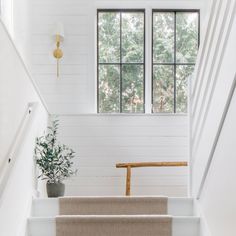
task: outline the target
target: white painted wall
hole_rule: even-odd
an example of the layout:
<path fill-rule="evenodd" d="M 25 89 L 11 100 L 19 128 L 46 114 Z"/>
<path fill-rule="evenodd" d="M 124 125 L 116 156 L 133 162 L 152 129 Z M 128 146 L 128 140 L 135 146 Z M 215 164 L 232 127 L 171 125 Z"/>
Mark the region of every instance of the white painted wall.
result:
<path fill-rule="evenodd" d="M 192 154 L 193 176 L 193 181 L 192 185 L 193 189 L 193 194 L 196 195 L 198 191 L 204 171 L 213 143 L 227 99 L 235 74 L 235 67 L 233 63 L 235 59 L 235 41 L 236 37 L 235 20 L 235 0 L 231 0 L 223 2 L 218 0 L 215 4 L 215 13 L 212 18 L 212 23 L 208 29 L 209 35 L 208 33 L 206 44 L 208 48 L 198 56 L 203 58 L 202 59 L 197 70 L 198 77 L 195 84 L 192 95 L 193 98 L 192 103 Z M 202 48 L 200 50 L 201 53 Z"/>
<path fill-rule="evenodd" d="M 0 147 L 1 151 L 0 156 L 0 166 L 2 169 L 2 164 L 5 159 L 11 143 L 22 119 L 29 102 L 37 102 L 38 106 L 32 121 L 29 126 L 30 128 L 22 139 L 20 147 L 16 155 L 13 157 L 16 161 L 14 166 L 13 166 L 11 174 L 0 200 L 0 227 L 1 235 L 10 236 L 25 236 L 27 217 L 29 214 L 31 202 L 36 186 L 34 170 L 33 152 L 35 140 L 35 137 L 42 133 L 47 124 L 48 114 L 45 107 L 42 102 L 29 75 L 6 30 L 0 21 L 0 47 L 1 51 L 0 58 Z"/>
<path fill-rule="evenodd" d="M 77 114 L 88 114 L 96 112 L 96 34 L 96 8 L 145 8 L 147 12 L 146 38 L 147 48 L 146 60 L 150 67 L 151 53 L 150 49 L 151 35 L 151 8 L 197 8 L 201 9 L 201 19 L 203 23 L 206 14 L 204 1 L 197 0 L 185 1 L 181 0 L 163 1 L 139 1 L 135 0 L 127 1 L 98 1 L 92 0 L 88 1 L 82 0 L 78 1 L 54 0 L 40 0 L 18 2 L 15 0 L 13 5 L 14 13 L 14 40 L 28 66 L 34 64 L 30 68 L 51 113 L 64 115 Z M 93 133 L 84 140 L 84 136 L 80 137 L 75 136 L 72 130 L 83 129 L 83 134 L 91 126 L 90 115 L 74 116 L 74 129 L 63 128 L 61 132 L 61 139 L 73 147 L 76 142 L 76 150 L 79 156 L 78 161 L 83 160 L 84 164 L 80 166 L 81 170 L 78 178 L 69 181 L 68 185 L 84 187 L 75 191 L 68 189 L 68 193 L 93 194 L 123 194 L 124 175 L 123 171 L 114 169 L 114 164 L 118 161 L 132 161 L 143 160 L 147 161 L 158 160 L 187 160 L 188 146 L 187 138 L 188 126 L 188 116 L 152 116 L 144 115 L 138 116 L 93 116 L 92 123 L 99 123 L 101 127 L 107 126 L 107 120 L 111 120 L 111 124 L 108 128 L 109 135 L 105 139 L 102 128 L 98 133 Z M 158 193 L 181 196 L 187 194 L 187 173 L 184 168 L 164 170 L 162 179 L 158 178 L 159 172 L 153 171 L 152 177 L 141 180 L 140 184 L 147 185 L 146 189 L 148 194 Z M 65 28 L 65 40 L 62 46 L 65 55 L 61 61 L 61 77 L 58 81 L 55 75 L 56 70 L 55 61 L 51 53 L 55 46 L 51 36 L 54 23 L 58 21 L 64 22 Z M 95 152 L 91 152 L 89 142 L 96 142 L 96 134 L 108 144 L 100 147 L 99 156 L 103 157 L 107 150 L 112 150 L 117 156 L 112 155 L 110 164 L 107 169 L 101 166 L 106 165 L 106 159 L 102 159 L 98 172 L 92 171 L 90 181 L 84 174 L 83 166 L 93 168 L 93 162 L 96 158 Z M 147 113 L 151 108 L 151 70 L 146 69 L 146 91 Z M 143 179 L 147 174 L 146 170 L 137 170 L 141 172 L 134 182 L 137 194 L 141 193 L 141 186 L 137 184 L 138 178 Z M 142 127 L 135 138 L 135 148 L 133 144 L 133 123 L 138 119 L 136 128 Z M 95 178 L 101 186 L 97 189 L 93 188 Z M 110 191 L 111 186 L 117 183 L 119 189 Z M 122 124 L 118 126 L 120 138 L 116 138 L 117 132 L 116 122 Z M 137 158 L 137 146 L 140 151 L 143 159 Z M 72 117 L 61 116 L 62 123 Z M 125 151 L 120 148 L 124 143 L 125 138 L 127 145 Z M 84 188 L 87 182 L 91 182 L 91 187 Z M 150 120 L 154 127 L 151 131 L 149 125 Z M 159 145 L 165 145 L 164 154 L 163 152 Z M 161 135 L 156 135 L 160 128 L 162 131 Z M 32 55 L 28 56 L 28 50 L 32 50 Z M 176 142 L 179 146 L 176 153 Z M 83 152 L 81 156 L 81 146 L 83 146 Z M 115 145 L 109 141 L 115 140 Z M 107 171 L 103 177 L 102 171 Z M 145 129 L 146 136 L 142 136 Z M 99 191 L 104 188 L 109 190 Z M 67 136 L 71 136 L 68 141 Z M 149 152 L 149 148 L 154 151 Z M 127 125 L 125 122 L 128 117 Z"/>
<path fill-rule="evenodd" d="M 32 0 L 33 9 L 32 28 L 32 47 L 33 69 L 32 67 L 33 76 L 37 83 L 49 107 L 50 112 L 54 114 L 96 113 L 96 16 L 96 12 L 97 8 L 146 8 L 146 60 L 147 64 L 146 75 L 146 110 L 149 114 L 151 110 L 151 12 L 151 8 L 169 8 L 174 9 L 180 8 L 201 9 L 201 19 L 203 23 L 206 14 L 204 1 L 196 0 L 186 1 L 180 0 L 164 1 L 160 0 L 152 1 L 141 1 L 137 0 L 123 1 L 109 0 L 111 1 L 86 0 L 69 0 L 71 1 L 63 0 L 58 1 L 52 0 Z M 61 61 L 61 75 L 59 81 L 56 77 L 56 62 L 51 53 L 55 47 L 55 43 L 52 39 L 53 24 L 58 21 L 62 22 L 65 27 L 65 40 L 62 45 L 64 56 Z"/>
<path fill-rule="evenodd" d="M 209 234 L 205 232 L 201 235 L 209 235 L 216 236 L 227 235 L 231 236 L 235 235 L 236 230 L 235 223 L 236 212 L 235 205 L 235 198 L 236 192 L 234 187 L 232 187 L 232 182 L 236 176 L 234 168 L 235 164 L 235 152 L 234 148 L 235 132 L 235 117 L 236 113 L 235 106 L 235 93 L 218 142 L 202 192 L 199 193 L 200 186 L 204 179 L 204 175 L 210 156 L 210 155 L 220 122 L 233 81 L 235 77 L 236 71 L 234 63 L 236 59 L 235 53 L 236 49 L 235 43 L 236 39 L 236 0 L 223 1 L 213 1 L 209 27 L 205 27 L 207 31 L 205 44 L 200 47 L 199 61 L 197 64 L 196 77 L 192 92 L 192 98 L 191 125 L 192 135 L 191 139 L 192 143 L 192 193 L 194 197 L 200 196 L 197 202 L 198 210 L 203 217 L 205 224 L 208 228 Z"/>
<path fill-rule="evenodd" d="M 61 122 L 61 140 L 75 148 L 78 156 L 77 160 L 79 171 L 78 177 L 68 181 L 67 194 L 98 195 L 105 195 L 123 194 L 125 183 L 125 172 L 114 168 L 115 163 L 133 161 L 188 160 L 188 116 L 158 116 L 142 115 L 138 116 L 106 115 L 90 115 L 96 112 L 96 9 L 101 8 L 146 8 L 146 59 L 147 63 L 146 78 L 146 112 L 150 113 L 151 107 L 151 8 L 167 8 L 176 9 L 180 8 L 201 9 L 201 19 L 203 23 L 206 14 L 204 1 L 196 0 L 187 1 L 177 0 L 168 1 L 156 0 L 146 1 L 132 0 L 128 1 L 66 0 L 33 0 L 32 5 L 32 69 L 33 77 L 38 85 L 51 113 L 59 115 Z M 187 184 L 188 180 L 186 168 L 171 168 L 169 169 L 150 169 L 134 170 L 133 187 L 134 194 L 163 194 L 181 196 L 187 195 Z M 52 55 L 55 44 L 52 39 L 53 26 L 58 20 L 65 25 L 65 39 L 62 45 L 64 56 L 60 63 L 61 79 L 56 79 L 56 62 Z"/>
<path fill-rule="evenodd" d="M 31 33 L 32 21 L 31 23 L 32 15 L 32 1 L 30 0 L 12 0 L 13 2 L 13 38 L 14 42 L 26 65 L 29 71 L 31 69 L 32 61 L 31 55 L 32 47 L 31 49 L 32 43 L 31 45 L 32 39 Z"/>
<path fill-rule="evenodd" d="M 92 115 L 62 116 L 58 117 L 60 121 L 59 137 L 62 142 L 72 147 L 76 152 L 75 166 L 78 167 L 78 175 L 67 182 L 66 191 L 66 195 L 124 195 L 126 173 L 125 169 L 116 169 L 114 164 L 122 162 L 176 161 L 188 161 L 188 144 L 187 121 L 186 116 L 166 116 L 144 115 Z M 171 167 L 169 168 L 139 168 L 132 170 L 132 194 L 139 195 L 152 195 L 187 196 L 188 167 Z"/>
<path fill-rule="evenodd" d="M 221 236 L 223 235 L 232 236 L 236 235 L 236 227 L 235 223 L 236 215 L 236 190 L 233 183 L 236 178 L 235 165 L 236 167 L 235 148 L 235 134 L 236 126 L 235 122 L 236 118 L 236 94 L 235 92 L 230 108 L 224 127 L 222 131 L 220 139 L 214 157 L 206 183 L 201 197 L 199 201 L 201 208 L 212 236 Z"/>
<path fill-rule="evenodd" d="M 5 25 L 8 31 L 12 38 L 13 36 L 13 0 L 1 0 L 1 19 L 2 21 Z"/>
<path fill-rule="evenodd" d="M 31 67 L 31 22 L 32 24 L 31 19 L 32 10 L 31 1 L 29 0 L 20 0 L 22 1 L 14 0 L 1 0 L 1 17 L 2 21 L 5 25 L 13 41 L 25 63 L 28 69 L 32 68 Z"/>

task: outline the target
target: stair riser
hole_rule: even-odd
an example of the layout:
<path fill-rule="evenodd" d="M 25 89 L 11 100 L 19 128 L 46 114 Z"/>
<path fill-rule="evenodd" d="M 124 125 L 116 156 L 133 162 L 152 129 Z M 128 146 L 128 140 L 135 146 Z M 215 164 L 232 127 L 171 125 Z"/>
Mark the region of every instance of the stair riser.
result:
<path fill-rule="evenodd" d="M 199 219 L 197 218 L 186 217 L 182 218 L 175 217 L 173 218 L 172 229 L 173 233 L 172 236 L 198 236 L 199 234 Z M 31 218 L 29 221 L 29 236 L 56 236 L 56 228 L 55 219 L 52 218 L 48 219 L 44 218 L 40 219 L 41 218 L 35 219 Z M 90 229 L 89 225 L 83 227 L 88 227 L 87 231 L 89 236 L 90 234 Z M 135 223 L 133 223 L 131 227 L 129 233 L 130 231 L 131 233 Z M 113 235 L 112 234 L 112 232 L 111 232 L 103 236 Z M 121 232 L 120 236 L 123 236 L 123 233 Z M 137 221 L 137 225 L 141 224 Z M 85 236 L 87 235 L 82 235 Z"/>
<path fill-rule="evenodd" d="M 58 199 L 35 199 L 33 203 L 32 210 L 32 216 L 35 217 L 51 217 L 55 216 L 59 214 L 59 206 Z M 180 198 L 169 198 L 168 201 L 168 213 L 169 215 L 178 216 L 192 216 L 193 214 L 193 203 L 192 199 Z M 93 214 L 99 214 L 98 212 L 97 212 Z M 108 206 L 112 208 L 112 205 Z M 85 213 L 87 214 L 91 214 L 93 213 Z M 96 203 L 99 204 L 99 201 Z M 141 212 L 137 213 L 140 214 L 140 213 Z"/>

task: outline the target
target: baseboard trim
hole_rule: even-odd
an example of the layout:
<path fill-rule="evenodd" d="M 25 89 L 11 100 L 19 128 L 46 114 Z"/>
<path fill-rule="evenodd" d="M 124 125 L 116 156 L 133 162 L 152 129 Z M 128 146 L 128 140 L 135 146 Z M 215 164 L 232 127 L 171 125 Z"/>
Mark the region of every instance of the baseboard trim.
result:
<path fill-rule="evenodd" d="M 198 200 L 194 200 L 194 215 L 198 216 L 200 219 L 200 223 L 199 236 L 212 236 L 212 234 L 211 233 L 208 225 L 207 222 L 204 212 L 199 201 Z"/>

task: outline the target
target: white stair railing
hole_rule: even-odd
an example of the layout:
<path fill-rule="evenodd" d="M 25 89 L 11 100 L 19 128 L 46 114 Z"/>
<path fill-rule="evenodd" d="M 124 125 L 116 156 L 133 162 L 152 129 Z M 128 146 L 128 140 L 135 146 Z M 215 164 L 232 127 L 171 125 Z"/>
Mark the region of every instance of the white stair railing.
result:
<path fill-rule="evenodd" d="M 24 137 L 27 133 L 27 129 L 28 130 L 32 121 L 33 116 L 37 106 L 36 102 L 32 103 L 29 103 L 26 109 L 22 119 L 13 139 L 11 144 L 5 157 L 1 164 L 0 169 L 0 198 L 1 198 L 8 180 L 13 166 L 16 161 L 23 139 L 24 141 Z"/>

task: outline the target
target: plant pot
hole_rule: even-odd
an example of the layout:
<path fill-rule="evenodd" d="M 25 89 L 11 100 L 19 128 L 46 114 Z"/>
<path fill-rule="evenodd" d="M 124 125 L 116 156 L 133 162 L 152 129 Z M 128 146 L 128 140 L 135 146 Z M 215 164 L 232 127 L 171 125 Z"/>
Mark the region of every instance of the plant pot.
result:
<path fill-rule="evenodd" d="M 47 182 L 46 186 L 47 190 L 47 194 L 49 198 L 54 198 L 62 196 L 64 196 L 65 188 L 65 184 L 63 183 L 51 183 Z"/>

